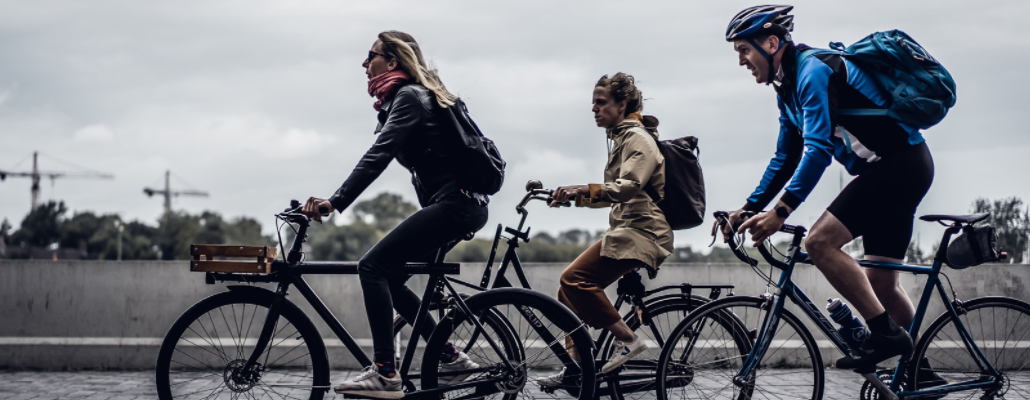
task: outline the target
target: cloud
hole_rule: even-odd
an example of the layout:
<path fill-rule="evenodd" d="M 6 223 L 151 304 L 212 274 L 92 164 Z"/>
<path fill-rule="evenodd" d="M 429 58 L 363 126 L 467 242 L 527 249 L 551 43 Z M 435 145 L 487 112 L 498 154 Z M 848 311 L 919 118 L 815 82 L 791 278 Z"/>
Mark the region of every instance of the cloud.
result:
<path fill-rule="evenodd" d="M 599 181 L 606 159 L 604 132 L 593 124 L 588 97 L 597 78 L 620 70 L 635 75 L 646 97 L 645 112 L 660 117 L 662 137 L 699 136 L 711 210 L 738 207 L 757 182 L 774 151 L 778 129 L 774 91 L 754 84 L 722 37 L 727 20 L 748 3 L 660 1 L 636 3 L 629 12 L 623 3 L 598 1 L 426 2 L 401 0 L 284 2 L 223 0 L 161 2 L 52 0 L 44 2 L 7 2 L 0 21 L 0 165 L 12 165 L 37 150 L 118 176 L 113 182 L 59 181 L 54 195 L 76 208 L 120 212 L 128 218 L 155 218 L 161 207 L 140 199 L 140 188 L 155 183 L 168 168 L 200 189 L 213 191 L 209 199 L 180 199 L 175 205 L 193 212 L 206 208 L 228 215 L 268 216 L 291 198 L 332 194 L 374 140 L 375 117 L 360 64 L 378 32 L 393 28 L 413 34 L 450 89 L 463 95 L 478 125 L 496 142 L 509 164 L 507 185 L 492 200 L 490 225 L 518 221 L 514 210 L 527 179 L 541 179 L 547 187 Z M 821 48 L 830 40 L 852 43 L 873 31 L 900 28 L 913 35 L 949 68 L 959 84 L 959 101 L 946 120 L 925 135 L 940 166 L 935 188 L 964 188 L 928 199 L 935 212 L 964 212 L 976 195 L 1018 195 L 1030 200 L 1030 183 L 961 166 L 1002 164 L 1009 170 L 1026 170 L 1030 165 L 1016 150 L 1030 147 L 1023 116 L 1030 100 L 1019 91 L 1030 83 L 1020 67 L 1030 61 L 1030 41 L 1003 40 L 1021 35 L 1018 16 L 1030 13 L 1030 1 L 1000 0 L 970 8 L 967 1 L 908 2 L 869 0 L 856 9 L 835 1 L 797 0 L 795 39 Z M 559 231 L 575 227 L 602 229 L 608 221 L 600 210 L 552 210 L 534 204 L 533 230 Z M 839 191 L 839 173 L 830 170 L 796 219 L 809 224 Z M 393 165 L 368 190 L 368 196 L 386 190 L 414 199 L 408 172 Z M 23 181 L 25 196 L 0 196 L 0 216 L 17 222 L 27 213 L 28 183 Z M 677 232 L 677 244 L 703 244 L 703 232 Z M 85 144 L 95 144 L 88 154 L 77 154 Z"/>
<path fill-rule="evenodd" d="M 101 124 L 97 124 L 84 127 L 76 131 L 72 139 L 77 142 L 96 143 L 112 143 L 115 139 L 115 132 L 108 126 Z"/>

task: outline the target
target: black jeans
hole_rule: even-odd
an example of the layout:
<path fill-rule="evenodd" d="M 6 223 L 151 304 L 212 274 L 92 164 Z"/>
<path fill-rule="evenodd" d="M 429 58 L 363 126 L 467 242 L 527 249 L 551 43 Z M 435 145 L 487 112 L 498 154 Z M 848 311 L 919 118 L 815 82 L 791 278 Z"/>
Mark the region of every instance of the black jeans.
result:
<path fill-rule="evenodd" d="M 402 222 L 362 257 L 359 263 L 359 271 L 365 306 L 372 335 L 374 354 L 377 361 L 391 360 L 394 354 L 393 339 L 393 315 L 391 310 L 395 309 L 409 323 L 413 322 L 420 305 L 420 297 L 411 291 L 404 283 L 411 277 L 401 270 L 406 262 L 419 261 L 431 261 L 441 247 L 483 227 L 488 217 L 487 206 L 467 197 L 460 193 L 454 193 L 420 210 Z M 421 332 L 426 339 L 436 326 L 431 317 L 427 319 L 429 326 Z"/>

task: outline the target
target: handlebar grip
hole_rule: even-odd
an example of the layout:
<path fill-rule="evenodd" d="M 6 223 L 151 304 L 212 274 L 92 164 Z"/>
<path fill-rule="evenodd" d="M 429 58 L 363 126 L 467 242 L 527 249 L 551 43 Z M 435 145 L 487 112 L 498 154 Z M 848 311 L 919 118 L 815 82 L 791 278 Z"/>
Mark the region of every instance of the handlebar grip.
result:
<path fill-rule="evenodd" d="M 567 202 L 561 203 L 558 204 L 559 207 L 571 207 L 572 203 L 568 201 Z M 550 204 L 555 201 L 553 197 L 548 197 L 546 200 L 548 204 Z"/>
<path fill-rule="evenodd" d="M 318 210 L 321 215 L 326 215 L 330 213 L 330 209 L 328 207 L 324 206 L 319 206 Z"/>

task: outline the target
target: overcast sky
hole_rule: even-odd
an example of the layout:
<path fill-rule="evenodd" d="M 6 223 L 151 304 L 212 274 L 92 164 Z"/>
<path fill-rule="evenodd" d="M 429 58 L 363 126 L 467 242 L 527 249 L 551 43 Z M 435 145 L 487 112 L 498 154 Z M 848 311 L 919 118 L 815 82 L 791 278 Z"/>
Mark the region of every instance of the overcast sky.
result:
<path fill-rule="evenodd" d="M 63 199 L 72 210 L 90 210 L 153 223 L 162 211 L 161 199 L 145 197 L 142 188 L 161 186 L 165 169 L 173 171 L 173 189 L 209 190 L 211 198 L 177 198 L 172 207 L 194 213 L 208 208 L 229 217 L 255 216 L 270 234 L 274 214 L 291 200 L 332 194 L 374 139 L 375 116 L 361 63 L 379 31 L 395 29 L 413 34 L 450 89 L 464 98 L 481 129 L 497 143 L 509 165 L 506 185 L 490 204 L 491 219 L 481 236 L 490 236 L 496 223 L 517 224 L 515 208 L 527 179 L 540 179 L 546 187 L 601 181 L 606 154 L 604 131 L 594 126 L 589 106 L 592 86 L 601 75 L 622 71 L 635 75 L 645 96 L 645 113 L 659 117 L 662 137 L 699 136 L 710 211 L 739 208 L 756 185 L 773 151 L 778 130 L 774 91 L 756 84 L 723 38 L 727 21 L 739 10 L 755 3 L 739 1 L 583 2 L 567 1 L 179 1 L 42 1 L 0 1 L 0 169 L 30 170 L 32 151 L 41 151 L 41 170 L 79 172 L 78 166 L 114 174 L 115 180 L 43 180 L 42 199 Z M 898 28 L 910 33 L 953 73 L 958 87 L 958 104 L 940 125 L 924 132 L 936 162 L 936 179 L 919 213 L 966 213 L 976 196 L 1030 198 L 1030 134 L 1027 130 L 1029 42 L 1025 23 L 1030 1 L 828 1 L 796 2 L 794 40 L 823 48 L 830 41 L 853 42 L 874 31 Z M 607 227 L 605 210 L 549 209 L 534 203 L 528 223 L 536 231 Z M 849 178 L 836 163 L 789 222 L 811 225 Z M 10 178 L 0 183 L 0 216 L 17 226 L 30 208 L 29 178 Z M 406 171 L 394 164 L 361 198 L 388 190 L 415 201 Z M 707 246 L 707 227 L 676 232 L 676 245 Z M 917 233 L 925 246 L 939 239 L 941 228 L 917 221 Z"/>

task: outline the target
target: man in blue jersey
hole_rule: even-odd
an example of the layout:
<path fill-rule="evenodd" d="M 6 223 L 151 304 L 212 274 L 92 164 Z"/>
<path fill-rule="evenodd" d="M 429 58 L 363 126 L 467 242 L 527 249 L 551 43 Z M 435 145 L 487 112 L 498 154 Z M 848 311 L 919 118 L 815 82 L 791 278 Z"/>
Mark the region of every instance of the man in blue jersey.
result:
<path fill-rule="evenodd" d="M 793 16 L 787 13 L 794 7 L 766 5 L 745 9 L 734 17 L 726 31 L 726 40 L 733 43 L 740 65 L 749 69 L 756 82 L 774 86 L 778 96 L 780 130 L 776 152 L 758 186 L 741 209 L 730 214 L 734 226 L 744 210 L 759 213 L 739 226 L 740 233 L 749 231 L 756 245 L 777 231 L 792 212 L 804 201 L 834 158 L 856 177 L 836 198 L 813 226 L 805 243 L 810 257 L 836 290 L 844 296 L 865 319 L 871 334 L 859 350 L 860 359 L 845 358 L 836 362 L 839 368 L 867 369 L 890 357 L 912 353 L 913 340 L 901 326 L 908 327 L 914 316 L 914 307 L 899 282 L 898 272 L 874 269 L 863 270 L 841 247 L 858 237 L 862 237 L 867 260 L 902 263 L 911 238 L 915 211 L 932 183 L 934 172 L 933 160 L 919 130 L 884 116 L 837 116 L 838 109 L 884 108 L 889 99 L 864 73 L 838 54 L 827 53 L 800 57 L 809 46 L 792 43 Z M 785 190 L 771 210 L 761 212 L 785 186 Z M 929 371 L 918 378 L 922 382 L 934 378 Z M 723 233 L 728 237 L 732 232 L 728 227 Z"/>

